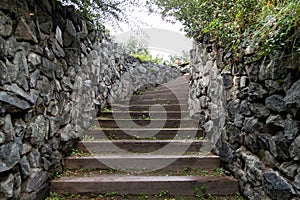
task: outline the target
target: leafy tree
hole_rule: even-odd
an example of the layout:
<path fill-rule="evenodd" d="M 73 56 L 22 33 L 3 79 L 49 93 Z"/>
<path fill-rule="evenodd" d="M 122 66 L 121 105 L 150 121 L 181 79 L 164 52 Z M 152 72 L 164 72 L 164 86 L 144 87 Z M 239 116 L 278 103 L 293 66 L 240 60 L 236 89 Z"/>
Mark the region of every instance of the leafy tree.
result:
<path fill-rule="evenodd" d="M 119 28 L 118 22 L 123 22 L 130 23 L 130 16 L 126 13 L 131 13 L 134 8 L 144 6 L 144 3 L 138 0 L 57 0 L 65 4 L 70 5 L 74 5 L 83 17 L 99 25 L 106 23 L 110 23 L 114 27 Z"/>
<path fill-rule="evenodd" d="M 126 43 L 123 43 L 122 45 L 126 52 L 126 53 L 130 54 L 141 53 L 148 53 L 147 47 L 148 49 L 148 43 L 143 39 L 138 40 L 138 39 L 132 36 L 131 36 Z"/>
<path fill-rule="evenodd" d="M 148 0 L 149 5 L 154 5 L 158 6 L 163 17 L 171 21 L 175 19 L 181 21 L 188 36 L 192 37 L 197 40 L 201 40 L 205 36 L 212 40 L 216 41 L 219 45 L 234 52 L 237 59 L 240 56 L 239 51 L 247 46 L 251 46 L 256 50 L 258 58 L 271 54 L 279 50 L 291 54 L 300 51 L 299 36 L 300 0 L 212 0 Z"/>

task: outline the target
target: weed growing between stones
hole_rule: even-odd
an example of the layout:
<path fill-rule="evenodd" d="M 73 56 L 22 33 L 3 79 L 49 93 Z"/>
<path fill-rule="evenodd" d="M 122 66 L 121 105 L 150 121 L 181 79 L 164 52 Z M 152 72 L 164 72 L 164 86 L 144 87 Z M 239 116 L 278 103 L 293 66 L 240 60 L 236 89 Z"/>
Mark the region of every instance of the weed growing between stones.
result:
<path fill-rule="evenodd" d="M 134 199 L 141 200 L 244 200 L 240 193 L 236 193 L 235 195 L 229 196 L 213 196 L 209 194 L 197 194 L 193 196 L 176 196 L 172 195 L 166 190 L 162 190 L 157 194 L 153 195 L 149 195 L 142 193 L 137 195 L 119 194 L 115 192 L 111 192 L 103 194 L 92 194 L 90 195 L 72 194 L 67 193 L 63 194 L 59 194 L 54 192 L 50 192 L 50 195 L 45 199 L 48 200 L 84 200 L 82 199 L 91 200 L 130 200 Z"/>

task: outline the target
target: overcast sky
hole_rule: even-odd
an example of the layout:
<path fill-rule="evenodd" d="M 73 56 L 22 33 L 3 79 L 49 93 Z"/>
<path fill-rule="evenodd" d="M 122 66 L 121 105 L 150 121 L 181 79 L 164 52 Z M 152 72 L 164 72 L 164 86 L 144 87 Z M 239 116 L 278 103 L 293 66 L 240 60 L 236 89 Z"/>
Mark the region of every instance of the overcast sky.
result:
<path fill-rule="evenodd" d="M 153 56 L 161 55 L 165 58 L 171 55 L 175 55 L 179 56 L 182 55 L 182 51 L 188 52 L 192 47 L 192 40 L 186 37 L 184 33 L 181 29 L 184 28 L 180 22 L 175 23 L 169 23 L 163 20 L 159 14 L 151 13 L 150 15 L 146 8 L 135 8 L 135 12 L 128 13 L 129 16 L 131 16 L 133 21 L 139 23 L 135 24 L 133 23 L 129 25 L 124 23 L 119 24 L 123 30 L 116 30 L 111 27 L 107 26 L 111 31 L 111 34 L 115 37 L 116 41 L 120 43 L 125 43 L 132 35 L 139 39 L 142 38 L 148 42 L 148 47 Z"/>

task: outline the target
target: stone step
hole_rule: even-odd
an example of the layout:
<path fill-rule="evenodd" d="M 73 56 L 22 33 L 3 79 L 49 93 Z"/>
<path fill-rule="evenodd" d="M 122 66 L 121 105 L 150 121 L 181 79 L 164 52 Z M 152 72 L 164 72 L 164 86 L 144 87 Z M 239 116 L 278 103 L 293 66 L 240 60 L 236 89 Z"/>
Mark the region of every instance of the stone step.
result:
<path fill-rule="evenodd" d="M 137 119 L 109 119 L 103 119 L 99 120 L 96 120 L 93 124 L 102 128 L 121 128 L 119 129 L 126 128 L 175 128 L 191 128 L 195 127 L 195 129 L 198 125 L 194 120 L 188 119 Z"/>
<path fill-rule="evenodd" d="M 77 144 L 77 149 L 85 153 L 100 154 L 105 154 L 109 153 L 113 154 L 118 153 L 149 153 L 165 148 L 164 153 L 168 153 L 170 154 L 177 151 L 183 149 L 185 153 L 192 152 L 200 152 L 201 147 L 203 143 L 207 143 L 206 141 L 200 140 L 103 140 L 101 141 L 82 141 Z M 119 150 L 122 149 L 122 151 Z"/>
<path fill-rule="evenodd" d="M 149 118 L 154 119 L 158 119 L 165 118 L 165 117 L 167 113 L 167 119 L 185 119 L 189 118 L 189 112 L 185 111 L 180 112 L 178 111 L 171 112 L 165 113 L 167 112 L 163 112 L 155 111 L 157 112 L 139 111 L 134 111 L 130 112 L 124 111 L 105 111 L 107 112 L 102 112 L 101 111 L 100 116 L 102 116 L 97 119 L 105 118 L 118 119 L 123 119 L 127 117 L 133 119 L 147 119 Z"/>
<path fill-rule="evenodd" d="M 109 175 L 102 176 L 90 177 L 62 177 L 58 179 L 52 180 L 50 188 L 51 192 L 64 193 L 75 193 L 84 194 L 89 193 L 100 194 L 115 192 L 119 194 L 125 194 L 134 195 L 145 194 L 149 195 L 158 194 L 162 191 L 167 191 L 173 195 L 195 196 L 198 192 L 199 195 L 203 193 L 213 195 L 232 195 L 238 193 L 238 185 L 237 181 L 229 177 L 222 177 L 184 176 L 143 176 Z"/>
<path fill-rule="evenodd" d="M 139 138 L 144 139 L 152 137 L 151 138 L 155 137 L 157 139 L 190 139 L 204 137 L 205 135 L 204 131 L 203 130 L 199 128 L 180 128 L 182 129 L 174 128 L 167 128 L 149 129 L 145 128 L 137 129 L 121 129 L 106 128 L 104 129 L 98 129 L 87 130 L 84 134 L 89 136 L 95 139 L 137 139 Z"/>
<path fill-rule="evenodd" d="M 184 94 L 188 93 L 189 89 L 188 87 L 180 86 L 178 87 L 161 87 L 148 90 L 144 91 L 140 96 L 144 95 L 157 94 L 180 94 L 180 93 Z"/>
<path fill-rule="evenodd" d="M 184 98 L 165 99 L 142 99 L 142 95 L 140 99 L 135 98 L 135 99 L 130 99 L 129 104 L 136 104 L 138 103 L 143 105 L 144 104 L 148 105 L 159 104 L 187 104 L 188 100 L 188 97 Z M 127 103 L 128 101 L 124 101 L 124 102 L 118 102 L 118 104 L 124 103 Z"/>
<path fill-rule="evenodd" d="M 160 105 L 156 104 L 152 105 L 138 105 L 140 104 L 132 105 L 126 105 L 114 104 L 110 106 L 113 111 L 149 111 L 151 107 L 151 111 L 163 111 L 163 109 L 168 112 L 171 111 L 187 111 L 188 109 L 188 105 L 186 104 L 173 104 L 167 105 L 169 104 L 164 105 Z"/>
<path fill-rule="evenodd" d="M 142 95 L 131 96 L 131 100 L 140 99 L 166 99 L 187 98 L 188 96 L 188 92 L 185 92 L 181 93 L 175 93 L 177 94 L 172 93 L 168 94 L 168 93 L 150 94 L 146 94 Z"/>
<path fill-rule="evenodd" d="M 215 169 L 220 167 L 220 161 L 218 156 L 212 155 L 162 155 L 140 154 L 125 154 L 113 155 L 107 154 L 109 155 L 100 155 L 81 157 L 66 157 L 64 160 L 66 168 L 71 169 L 100 169 L 107 170 L 113 168 L 119 170 L 144 171 L 144 172 L 148 171 L 159 170 L 164 171 L 181 170 L 187 167 L 207 170 Z"/>

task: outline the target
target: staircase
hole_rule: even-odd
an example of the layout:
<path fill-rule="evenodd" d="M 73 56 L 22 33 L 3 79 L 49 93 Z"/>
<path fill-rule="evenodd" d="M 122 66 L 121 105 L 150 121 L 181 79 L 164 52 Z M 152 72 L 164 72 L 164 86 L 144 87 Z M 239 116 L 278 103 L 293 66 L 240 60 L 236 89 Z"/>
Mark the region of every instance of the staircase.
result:
<path fill-rule="evenodd" d="M 79 143 L 72 156 L 65 158 L 66 172 L 60 177 L 51 181 L 51 191 L 59 193 L 86 194 L 84 195 L 98 194 L 103 197 L 108 194 L 118 196 L 120 200 L 125 195 L 130 195 L 134 199 L 139 199 L 139 195 L 149 196 L 156 199 L 166 196 L 184 196 L 190 199 L 204 195 L 230 196 L 238 192 L 238 182 L 231 177 L 225 176 L 220 166 L 219 157 L 208 152 L 204 152 L 201 147 L 210 143 L 204 140 L 205 134 L 189 116 L 187 103 L 188 95 L 188 76 L 182 76 L 166 84 L 151 88 L 143 92 L 139 91 L 130 99 L 129 104 L 124 101 L 117 102 L 101 113 L 93 128 L 87 131 L 84 140 Z"/>

